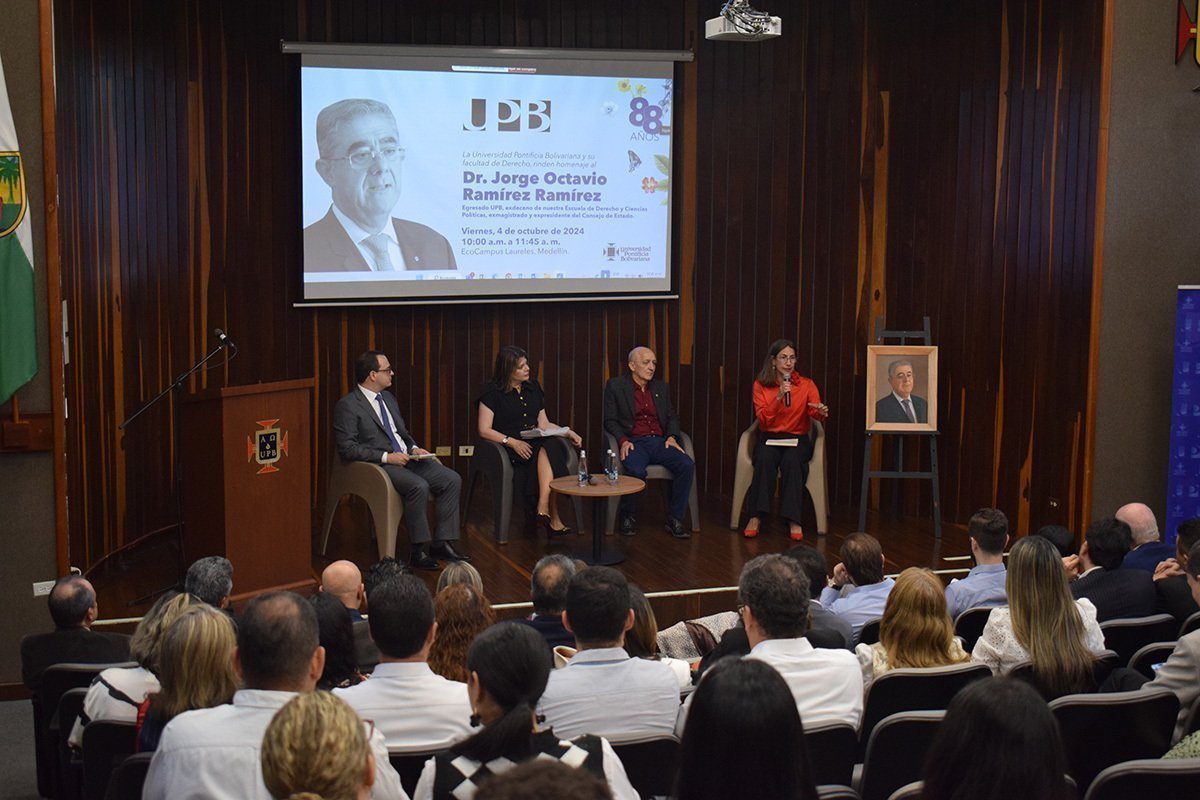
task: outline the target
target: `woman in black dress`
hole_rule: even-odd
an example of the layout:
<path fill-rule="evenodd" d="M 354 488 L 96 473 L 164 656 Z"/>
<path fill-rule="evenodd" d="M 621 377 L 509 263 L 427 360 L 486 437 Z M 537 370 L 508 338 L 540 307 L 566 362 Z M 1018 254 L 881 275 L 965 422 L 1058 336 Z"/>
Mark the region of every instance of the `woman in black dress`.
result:
<path fill-rule="evenodd" d="M 536 508 L 536 526 L 546 530 L 548 535 L 563 535 L 569 531 L 560 518 L 556 505 L 551 502 L 550 480 L 568 473 L 559 448 L 544 448 L 545 439 L 524 440 L 520 436 L 521 431 L 537 428 L 542 429 L 559 427 L 547 418 L 543 391 L 536 381 L 530 380 L 530 369 L 527 353 L 519 347 L 508 345 L 500 348 L 496 358 L 494 375 L 480 397 L 478 416 L 478 431 L 480 438 L 504 445 L 513 468 L 515 494 L 525 501 L 527 511 Z M 577 448 L 583 440 L 571 430 L 566 435 Z"/>

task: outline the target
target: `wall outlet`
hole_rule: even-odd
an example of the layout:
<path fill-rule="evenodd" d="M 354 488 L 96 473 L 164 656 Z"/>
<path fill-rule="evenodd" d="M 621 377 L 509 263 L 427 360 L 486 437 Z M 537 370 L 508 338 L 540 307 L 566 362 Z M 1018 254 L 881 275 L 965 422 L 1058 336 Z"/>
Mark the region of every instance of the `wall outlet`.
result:
<path fill-rule="evenodd" d="M 473 457 L 474 449 L 473 445 L 460 445 L 458 449 L 458 455 L 461 457 Z"/>
<path fill-rule="evenodd" d="M 435 448 L 435 455 L 439 457 L 450 457 L 452 453 L 452 446 L 439 446 Z"/>
<path fill-rule="evenodd" d="M 34 582 L 32 585 L 34 597 L 45 596 L 50 594 L 55 584 L 55 581 L 46 581 Z"/>

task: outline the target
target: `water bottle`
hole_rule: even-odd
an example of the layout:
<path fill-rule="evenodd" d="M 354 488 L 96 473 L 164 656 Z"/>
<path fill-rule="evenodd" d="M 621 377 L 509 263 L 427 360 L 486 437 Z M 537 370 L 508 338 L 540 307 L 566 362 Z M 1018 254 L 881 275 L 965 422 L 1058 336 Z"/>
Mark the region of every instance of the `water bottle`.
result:
<path fill-rule="evenodd" d="M 588 485 L 590 481 L 590 477 L 587 463 L 586 450 L 581 450 L 578 462 L 578 486 L 584 486 Z"/>
<path fill-rule="evenodd" d="M 610 449 L 606 453 L 605 471 L 607 475 L 609 484 L 613 485 L 617 484 L 619 480 L 618 461 L 616 454 Z"/>

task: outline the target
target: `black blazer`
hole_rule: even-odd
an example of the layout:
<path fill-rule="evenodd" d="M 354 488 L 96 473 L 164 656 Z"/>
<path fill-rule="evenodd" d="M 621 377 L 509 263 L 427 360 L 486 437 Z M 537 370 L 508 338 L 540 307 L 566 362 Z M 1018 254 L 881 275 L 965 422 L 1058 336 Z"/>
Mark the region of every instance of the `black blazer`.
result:
<path fill-rule="evenodd" d="M 902 406 L 893 394 L 889 394 L 877 401 L 875 421 L 886 423 L 911 423 Z M 928 423 L 928 404 L 925 399 L 914 394 L 910 398 L 915 416 L 918 423 Z"/>
<path fill-rule="evenodd" d="M 626 373 L 608 380 L 604 390 L 604 429 L 619 440 L 630 437 L 634 423 L 634 384 L 632 378 Z M 668 384 L 660 380 L 652 378 L 647 387 L 652 396 L 660 425 L 663 431 L 664 438 L 680 435 L 679 417 L 672 406 Z"/>
<path fill-rule="evenodd" d="M 339 400 L 335 407 L 333 427 L 338 453 L 345 461 L 364 461 L 381 465 L 383 453 L 392 452 L 393 448 L 389 437 L 370 402 L 356 385 L 351 392 Z M 407 430 L 394 395 L 385 390 L 382 395 L 388 411 L 394 422 L 402 440 L 410 451 L 418 445 Z"/>
<path fill-rule="evenodd" d="M 1087 598 L 1097 607 L 1097 621 L 1102 622 L 1113 619 L 1142 617 L 1157 613 L 1157 597 L 1151 574 L 1141 570 L 1108 570 L 1101 568 L 1070 583 L 1071 593 L 1076 599 Z"/>
<path fill-rule="evenodd" d="M 80 627 L 28 635 L 21 640 L 20 647 L 23 683 L 36 693 L 40 688 L 44 671 L 51 665 L 61 663 L 89 663 L 96 664 L 129 662 L 129 635 L 95 631 Z"/>
<path fill-rule="evenodd" d="M 1190 615 L 1200 610 L 1190 591 L 1186 576 L 1177 575 L 1156 581 L 1154 583 L 1158 599 L 1158 607 L 1160 612 L 1171 614 L 1182 624 Z"/>
<path fill-rule="evenodd" d="M 303 230 L 304 270 L 308 272 L 357 271 L 368 271 L 370 267 L 360 251 L 331 210 L 325 216 Z M 457 269 L 453 250 L 444 236 L 428 226 L 399 218 L 392 218 L 393 226 L 405 264 L 395 265 L 397 270 Z"/>

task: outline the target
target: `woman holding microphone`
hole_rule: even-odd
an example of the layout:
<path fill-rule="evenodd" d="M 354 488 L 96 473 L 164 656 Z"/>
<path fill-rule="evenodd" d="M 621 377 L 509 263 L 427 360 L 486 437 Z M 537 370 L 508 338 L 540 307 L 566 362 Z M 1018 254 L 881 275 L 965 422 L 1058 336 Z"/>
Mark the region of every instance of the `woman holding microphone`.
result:
<path fill-rule="evenodd" d="M 788 521 L 790 538 L 794 541 L 802 541 L 801 511 L 813 445 L 809 434 L 812 419 L 826 420 L 829 408 L 821 402 L 818 390 L 813 380 L 795 373 L 796 351 L 792 341 L 781 339 L 773 342 L 753 387 L 753 400 L 759 431 L 752 457 L 754 472 L 747 503 L 751 515 L 743 532 L 746 539 L 757 536 L 762 516 L 770 511 L 777 471 L 781 476 L 781 515 Z M 795 445 L 767 444 L 768 440 L 787 442 L 795 441 Z"/>

